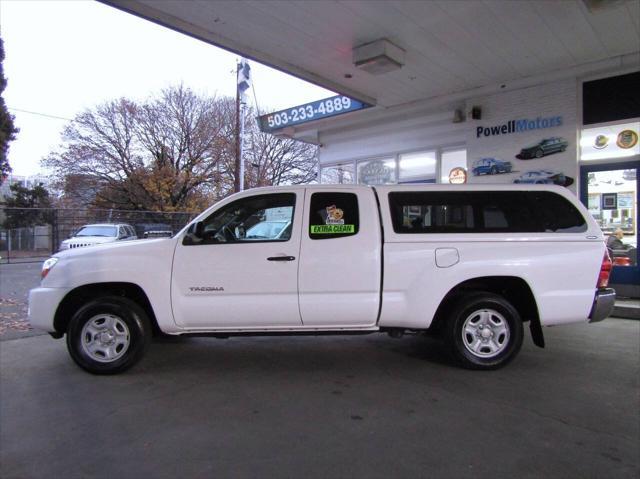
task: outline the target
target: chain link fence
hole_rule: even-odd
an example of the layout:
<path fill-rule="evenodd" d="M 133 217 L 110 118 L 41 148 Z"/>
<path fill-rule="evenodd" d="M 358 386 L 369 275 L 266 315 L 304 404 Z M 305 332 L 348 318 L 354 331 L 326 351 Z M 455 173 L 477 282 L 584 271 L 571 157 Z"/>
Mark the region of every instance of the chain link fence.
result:
<path fill-rule="evenodd" d="M 198 213 L 194 212 L 165 212 L 89 209 L 76 209 L 12 208 L 0 207 L 0 263 L 35 262 L 41 261 L 59 250 L 62 241 L 72 236 L 84 225 L 100 223 L 105 224 L 127 224 L 132 226 L 140 239 L 157 236 L 168 236 L 170 231 L 173 235 L 183 228 Z"/>

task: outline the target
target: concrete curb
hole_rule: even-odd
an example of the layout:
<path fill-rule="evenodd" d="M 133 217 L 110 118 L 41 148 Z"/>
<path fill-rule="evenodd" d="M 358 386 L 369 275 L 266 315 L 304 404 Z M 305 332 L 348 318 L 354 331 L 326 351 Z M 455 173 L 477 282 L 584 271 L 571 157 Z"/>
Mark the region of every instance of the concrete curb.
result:
<path fill-rule="evenodd" d="M 640 300 L 636 299 L 616 299 L 615 306 L 612 315 L 613 316 L 626 319 L 633 319 L 640 320 Z"/>

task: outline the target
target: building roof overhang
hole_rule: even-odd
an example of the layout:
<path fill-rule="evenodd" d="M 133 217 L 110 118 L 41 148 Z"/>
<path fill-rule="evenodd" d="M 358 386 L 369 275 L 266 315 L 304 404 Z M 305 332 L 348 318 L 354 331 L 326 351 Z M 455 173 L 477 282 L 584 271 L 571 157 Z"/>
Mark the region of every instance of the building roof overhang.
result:
<path fill-rule="evenodd" d="M 527 0 L 516 2 L 463 0 L 454 2 L 364 1 L 258 1 L 101 0 L 105 3 L 270 66 L 326 88 L 376 106 L 367 110 L 313 122 L 281 132 L 290 135 L 375 116 L 382 110 L 386 112 L 447 104 L 480 94 L 615 68 L 640 69 L 640 3 L 635 0 L 604 2 L 593 0 L 573 0 L 558 2 Z M 373 74 L 354 66 L 353 49 L 379 39 L 386 39 L 405 51 L 403 67 L 383 74 Z"/>

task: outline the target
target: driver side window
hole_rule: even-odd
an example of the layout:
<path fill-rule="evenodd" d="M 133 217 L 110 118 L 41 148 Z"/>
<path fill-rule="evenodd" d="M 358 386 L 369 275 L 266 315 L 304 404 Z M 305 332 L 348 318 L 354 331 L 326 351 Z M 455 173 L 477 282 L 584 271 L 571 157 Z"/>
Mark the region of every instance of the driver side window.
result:
<path fill-rule="evenodd" d="M 202 238 L 194 238 L 192 242 L 185 242 L 185 244 L 219 244 L 263 242 L 281 242 L 288 241 L 291 237 L 296 195 L 292 193 L 278 193 L 245 198 L 235 201 L 216 211 L 203 221 L 203 231 Z"/>

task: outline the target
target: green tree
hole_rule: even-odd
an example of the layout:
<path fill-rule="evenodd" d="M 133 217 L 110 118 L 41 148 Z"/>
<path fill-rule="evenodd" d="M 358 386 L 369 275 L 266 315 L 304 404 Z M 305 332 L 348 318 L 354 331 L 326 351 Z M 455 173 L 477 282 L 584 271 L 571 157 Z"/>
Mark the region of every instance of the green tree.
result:
<path fill-rule="evenodd" d="M 51 223 L 51 199 L 48 191 L 41 183 L 32 188 L 25 187 L 18 183 L 9 186 L 13 196 L 8 197 L 5 202 L 6 210 L 5 208 L 6 217 L 4 223 L 4 228 L 10 229 Z"/>
<path fill-rule="evenodd" d="M 19 130 L 15 127 L 12 115 L 8 111 L 4 99 L 2 95 L 6 87 L 7 83 L 3 70 L 3 62 L 5 57 L 3 43 L 0 37 L 0 185 L 3 182 L 11 171 L 8 159 L 8 155 L 9 143 L 15 139 Z"/>

